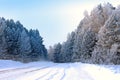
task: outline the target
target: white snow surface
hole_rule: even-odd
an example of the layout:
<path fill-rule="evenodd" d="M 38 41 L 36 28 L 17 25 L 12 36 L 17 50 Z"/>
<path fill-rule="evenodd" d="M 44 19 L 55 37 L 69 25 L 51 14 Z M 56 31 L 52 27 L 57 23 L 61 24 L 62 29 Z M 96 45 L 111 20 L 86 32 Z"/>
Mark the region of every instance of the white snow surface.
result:
<path fill-rule="evenodd" d="M 101 65 L 87 64 L 78 62 L 74 63 L 56 63 L 44 61 L 35 62 L 27 63 L 23 63 L 15 61 L 7 60 L 0 60 L 0 80 L 120 80 L 120 65 Z"/>

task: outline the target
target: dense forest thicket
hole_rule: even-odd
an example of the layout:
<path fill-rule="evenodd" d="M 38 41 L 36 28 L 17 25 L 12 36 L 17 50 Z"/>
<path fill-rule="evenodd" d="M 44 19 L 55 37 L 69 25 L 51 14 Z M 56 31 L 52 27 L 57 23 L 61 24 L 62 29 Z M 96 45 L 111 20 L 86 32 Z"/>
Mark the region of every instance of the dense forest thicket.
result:
<path fill-rule="evenodd" d="M 77 61 L 90 63 L 105 64 L 120 64 L 120 7 L 118 6 L 117 8 L 112 6 L 110 3 L 106 3 L 108 4 L 101 5 L 101 4 L 97 6 L 97 7 L 92 10 L 90 14 L 88 14 L 86 10 L 84 13 L 84 17 L 81 21 L 79 25 L 75 31 L 71 32 L 68 36 L 66 41 L 61 44 L 60 43 L 56 44 L 53 46 L 49 48 L 48 53 L 49 59 L 55 62 L 75 62 Z"/>
<path fill-rule="evenodd" d="M 39 31 L 37 30 L 32 30 L 32 29 L 28 31 L 19 21 L 15 22 L 11 19 L 12 20 L 5 20 L 4 18 L 0 18 L 0 59 L 7 59 L 18 60 L 24 62 L 34 61 L 42 59 L 45 59 L 47 56 L 47 51 L 44 45 L 43 44 L 43 40 L 41 36 L 39 35 Z"/>

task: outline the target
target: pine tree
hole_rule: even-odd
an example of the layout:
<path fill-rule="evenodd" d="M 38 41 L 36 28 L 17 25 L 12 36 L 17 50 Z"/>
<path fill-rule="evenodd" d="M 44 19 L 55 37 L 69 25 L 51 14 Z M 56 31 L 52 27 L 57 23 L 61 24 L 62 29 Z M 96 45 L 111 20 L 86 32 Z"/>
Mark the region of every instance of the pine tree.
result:
<path fill-rule="evenodd" d="M 7 45 L 4 34 L 6 33 L 4 31 L 7 26 L 6 27 L 5 20 L 2 18 L 0 18 L 0 58 L 2 59 L 6 59 L 6 57 L 5 57 L 7 53 L 7 49 L 6 51 Z"/>
<path fill-rule="evenodd" d="M 38 30 L 30 30 L 29 35 L 30 33 L 30 41 L 32 49 L 31 57 L 35 58 L 33 57 L 37 58 L 35 57 L 40 58 L 41 57 L 42 58 L 46 58 L 47 56 L 47 50 L 46 50 L 44 45 L 43 44 L 43 40 L 41 36 L 39 34 Z"/>
<path fill-rule="evenodd" d="M 23 26 L 19 21 L 15 22 L 11 19 L 12 20 L 5 20 L 4 18 L 0 18 L 0 59 L 9 59 L 23 61 L 23 62 L 25 61 L 29 62 L 28 61 L 38 60 L 42 58 L 46 58 L 47 56 L 47 51 L 44 45 L 43 46 L 43 41 L 41 36 L 39 35 L 39 31 L 37 30 L 31 30 L 30 32 L 24 27 Z"/>
<path fill-rule="evenodd" d="M 98 36 L 98 41 L 96 46 L 93 52 L 92 58 L 94 63 L 105 64 L 120 64 L 120 58 L 119 54 L 120 54 L 119 50 L 120 44 L 120 15 L 119 17 L 120 12 L 119 11 L 115 11 L 109 18 L 106 22 L 104 26 L 100 29 Z"/>
<path fill-rule="evenodd" d="M 59 42 L 58 44 L 54 45 L 54 51 L 53 55 L 54 59 L 54 62 L 60 62 L 60 58 L 61 48 L 61 44 Z"/>
<path fill-rule="evenodd" d="M 31 52 L 31 48 L 30 39 L 26 31 L 24 29 L 21 33 L 20 37 L 19 38 L 19 45 L 20 43 L 19 48 L 19 53 L 22 59 L 26 59 L 30 57 L 29 56 Z"/>
<path fill-rule="evenodd" d="M 61 54 L 62 59 L 61 62 L 71 62 L 72 61 L 73 51 L 74 44 L 75 36 L 75 32 L 71 32 L 71 34 L 69 34 L 66 42 L 62 45 Z"/>

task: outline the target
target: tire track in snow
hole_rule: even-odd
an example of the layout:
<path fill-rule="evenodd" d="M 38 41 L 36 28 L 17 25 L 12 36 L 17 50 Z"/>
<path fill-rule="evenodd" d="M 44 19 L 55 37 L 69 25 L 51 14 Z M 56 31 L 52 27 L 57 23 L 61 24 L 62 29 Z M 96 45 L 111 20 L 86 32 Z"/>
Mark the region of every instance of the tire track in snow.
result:
<path fill-rule="evenodd" d="M 66 75 L 65 72 L 66 69 L 69 68 L 69 65 L 62 67 L 64 66 L 60 64 L 56 66 L 58 67 L 56 69 L 58 70 L 55 70 L 53 67 L 54 71 L 55 71 L 57 71 L 51 74 L 49 75 L 51 76 L 46 79 L 42 78 L 44 79 L 41 78 L 37 80 L 42 80 L 40 79 L 45 80 L 62 80 L 65 76 Z M 60 68 L 60 66 L 61 66 L 61 67 Z"/>
<path fill-rule="evenodd" d="M 39 80 L 52 72 L 52 69 L 46 73 L 45 74 L 41 76 L 34 80 Z"/>
<path fill-rule="evenodd" d="M 36 79 L 37 80 L 51 80 L 48 78 L 51 78 L 58 73 L 58 70 L 52 71 L 53 69 L 46 74 Z"/>
<path fill-rule="evenodd" d="M 66 74 L 65 74 L 65 71 L 66 69 L 69 68 L 69 65 L 63 67 L 63 65 L 61 65 L 61 64 L 57 65 L 57 68 L 56 68 L 57 70 L 54 69 L 54 68 L 53 69 L 54 69 L 54 71 L 57 71 L 55 73 L 52 73 L 52 75 L 50 75 L 50 77 L 47 78 L 47 79 L 38 79 L 38 80 L 62 80 L 65 77 Z M 63 75 L 60 75 L 62 73 Z M 57 76 L 58 74 L 59 76 Z M 57 78 L 55 78 L 56 76 Z M 60 67 L 61 66 L 61 67 Z M 63 71 L 62 70 L 63 70 Z M 61 71 L 62 71 L 62 72 Z M 63 73 L 62 72 L 63 72 Z"/>
<path fill-rule="evenodd" d="M 94 80 L 88 73 L 88 72 L 83 70 L 84 66 L 79 66 L 81 65 L 77 66 L 79 65 L 74 63 L 72 64 L 70 63 L 69 65 L 70 67 L 68 71 L 67 72 L 67 76 L 62 80 L 69 80 L 67 79 L 72 80 L 78 80 L 82 79 L 89 80 Z M 73 73 L 74 73 L 74 74 L 73 75 Z M 73 76 L 74 76 L 74 77 L 73 78 Z M 86 78 L 86 76 L 87 76 L 87 77 Z"/>
<path fill-rule="evenodd" d="M 24 74 L 25 75 L 25 74 L 28 74 L 33 72 L 39 71 L 47 68 L 49 68 L 57 65 L 57 64 L 56 65 L 51 65 L 51 66 L 44 66 L 37 69 L 30 70 L 30 68 L 27 68 L 27 67 L 26 68 L 17 68 L 17 69 L 11 69 L 11 70 L 9 70 L 9 72 L 6 72 L 7 70 L 5 70 L 6 73 L 4 74 L 4 73 L 2 75 L 4 75 L 3 78 L 0 73 L 0 80 L 2 80 L 6 78 L 6 79 L 10 77 L 19 76 Z M 10 74 L 6 77 L 5 74 L 8 74 L 8 73 L 14 73 L 14 74 Z M 17 71 L 17 69 L 21 69 Z M 18 72 L 18 73 L 15 73 L 15 72 Z M 33 68 L 32 66 L 31 68 Z M 27 69 L 28 71 L 26 71 Z M 22 72 L 20 72 L 21 70 Z M 13 70 L 13 71 L 12 70 Z M 23 70 L 23 71 L 22 70 Z M 25 70 L 25 71 L 24 70 Z M 5 76 L 5 77 L 4 77 Z"/>
<path fill-rule="evenodd" d="M 60 80 L 63 80 L 66 74 L 65 73 L 65 68 L 64 70 L 63 73 L 64 71 L 62 78 L 61 76 Z"/>
<path fill-rule="evenodd" d="M 45 69 L 39 70 L 41 71 L 36 71 L 36 73 L 30 73 L 32 74 L 28 73 L 26 76 L 18 77 L 20 78 L 16 80 L 41 80 L 42 77 L 43 78 L 44 78 L 48 75 L 52 73 L 53 69 L 53 67 L 57 66 L 59 64 L 55 65 L 52 67 Z M 43 80 L 48 80 L 46 79 L 42 79 Z M 32 75 L 32 76 L 31 77 L 31 75 Z M 28 76 L 29 76 L 29 77 L 28 78 Z"/>
<path fill-rule="evenodd" d="M 55 66 L 57 65 L 53 65 L 51 66 L 47 66 L 37 69 L 25 72 L 25 73 L 29 73 L 37 71 L 48 68 Z"/>
<path fill-rule="evenodd" d="M 25 69 L 32 68 L 34 66 L 32 66 L 28 67 L 18 68 L 13 69 L 1 70 L 0 69 L 0 74 L 7 73 L 13 71 L 17 71 Z"/>
<path fill-rule="evenodd" d="M 43 69 L 39 71 L 35 71 L 35 72 L 28 73 L 26 75 L 19 77 L 20 79 L 17 79 L 17 80 L 38 80 L 36 78 L 38 78 L 41 75 L 41 76 L 45 76 L 48 74 L 52 71 L 52 68 L 51 67 L 50 68 Z M 33 75 L 31 76 L 31 75 Z M 29 76 L 29 77 L 28 77 Z M 22 78 L 22 79 L 21 78 Z"/>
<path fill-rule="evenodd" d="M 65 67 L 64 70 L 63 76 L 59 79 L 62 80 L 65 78 L 66 74 L 67 67 L 68 68 L 70 68 L 70 65 L 69 65 Z"/>
<path fill-rule="evenodd" d="M 46 80 L 53 80 L 51 79 L 59 73 L 59 70 L 57 70 L 54 74 L 50 75 L 50 77 Z"/>
<path fill-rule="evenodd" d="M 52 78 L 54 75 L 56 75 L 58 72 L 59 69 L 58 68 L 54 69 L 54 67 L 56 67 L 57 65 L 53 67 L 52 68 L 50 71 L 45 74 L 37 78 L 37 79 L 34 80 L 49 80 L 49 78 Z M 50 77 L 45 77 L 50 75 Z M 44 79 L 44 78 L 47 78 L 47 79 Z M 51 73 L 53 74 L 51 75 Z M 55 72 L 54 71 L 55 71 Z M 54 73 L 53 73 L 54 72 Z"/>
<path fill-rule="evenodd" d="M 61 68 L 63 69 L 59 69 L 58 73 L 51 76 L 51 78 L 50 76 L 48 80 L 60 80 L 65 77 L 65 71 L 64 73 L 65 69 Z"/>

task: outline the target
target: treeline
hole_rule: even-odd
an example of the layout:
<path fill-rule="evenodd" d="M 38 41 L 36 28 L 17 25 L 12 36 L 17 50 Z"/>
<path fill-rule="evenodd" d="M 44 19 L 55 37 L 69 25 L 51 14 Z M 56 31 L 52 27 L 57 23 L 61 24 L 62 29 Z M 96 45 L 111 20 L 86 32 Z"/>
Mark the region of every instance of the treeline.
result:
<path fill-rule="evenodd" d="M 17 60 L 25 62 L 34 61 L 42 59 L 45 59 L 47 56 L 47 51 L 44 45 L 43 44 L 43 40 L 41 36 L 40 35 L 38 30 L 27 30 L 19 21 L 15 22 L 11 19 L 12 20 L 5 20 L 4 18 L 0 18 L 0 59 L 8 59 Z"/>
<path fill-rule="evenodd" d="M 61 44 L 59 43 L 54 45 L 49 48 L 48 53 L 49 59 L 55 62 L 76 62 L 76 61 L 92 63 L 103 64 L 120 64 L 120 7 L 113 7 L 111 4 L 107 3 L 108 4 L 101 5 L 101 4 L 97 6 L 97 7 L 92 10 L 90 14 L 88 14 L 86 10 L 84 13 L 85 17 L 82 19 L 79 25 L 75 31 L 71 32 L 68 36 L 66 41 Z"/>
<path fill-rule="evenodd" d="M 50 47 L 48 51 L 43 44 L 43 40 L 41 36 L 40 35 L 38 30 L 27 30 L 19 21 L 15 22 L 11 19 L 12 20 L 5 20 L 4 18 L 0 18 L 0 59 L 9 59 L 16 60 L 24 62 L 36 61 L 37 60 L 49 58 L 51 61 L 58 62 L 84 62 L 88 63 L 107 64 L 120 64 L 120 7 L 113 7 L 111 4 L 107 3 L 108 4 L 101 5 L 101 4 L 92 10 L 90 14 L 89 15 L 87 11 L 84 12 L 84 17 L 81 21 L 79 25 L 76 30 L 68 34 L 67 40 L 65 42 L 56 44 L 55 45 Z"/>

